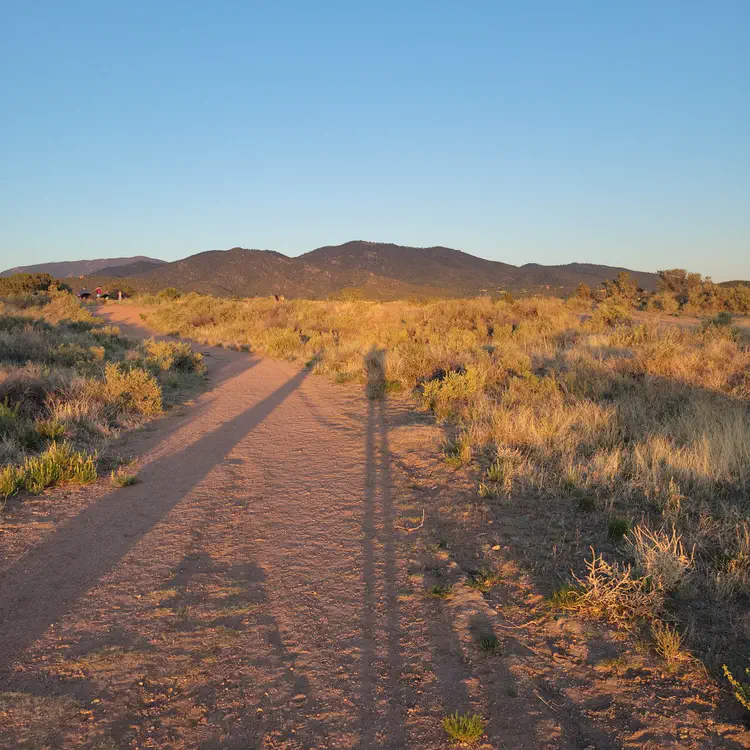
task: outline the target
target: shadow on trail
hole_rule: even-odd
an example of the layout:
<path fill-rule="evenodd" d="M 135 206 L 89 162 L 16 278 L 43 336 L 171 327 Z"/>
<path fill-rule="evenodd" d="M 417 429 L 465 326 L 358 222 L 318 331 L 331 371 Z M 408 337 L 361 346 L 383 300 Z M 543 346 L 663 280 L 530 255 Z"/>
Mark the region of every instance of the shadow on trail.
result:
<path fill-rule="evenodd" d="M 365 480 L 362 522 L 363 582 L 361 624 L 362 637 L 359 704 L 360 722 L 360 747 L 382 746 L 382 735 L 378 741 L 379 723 L 389 733 L 385 747 L 402 748 L 408 746 L 405 727 L 406 703 L 402 679 L 403 663 L 398 597 L 391 468 L 385 416 L 386 406 L 383 401 L 371 399 L 368 404 L 365 438 Z M 384 370 L 384 352 L 372 351 L 366 361 L 368 376 L 368 393 L 379 393 L 378 381 Z M 384 686 L 385 706 L 378 694 L 378 684 Z M 385 647 L 381 657 L 377 652 L 378 644 Z"/>
<path fill-rule="evenodd" d="M 539 686 L 531 702 L 518 698 L 518 676 L 510 670 L 507 656 L 519 661 L 530 652 L 511 635 L 497 627 L 498 621 L 479 594 L 457 577 L 465 574 L 449 568 L 440 572 L 438 582 L 455 584 L 456 593 L 447 600 L 426 597 L 427 591 L 415 590 L 424 630 L 407 631 L 414 623 L 404 620 L 398 596 L 398 554 L 415 554 L 399 548 L 410 543 L 396 530 L 398 512 L 417 518 L 425 504 L 410 505 L 399 492 L 399 503 L 394 503 L 394 470 L 400 475 L 414 470 L 390 454 L 389 428 L 413 425 L 415 416 L 387 418 L 385 390 L 385 352 L 372 350 L 367 357 L 369 403 L 366 436 L 366 476 L 363 533 L 364 580 L 362 625 L 363 645 L 360 672 L 360 703 L 361 747 L 397 748 L 442 746 L 447 739 L 441 724 L 444 717 L 456 713 L 467 715 L 477 713 L 486 719 L 486 735 L 495 747 L 531 748 L 556 746 L 568 748 L 589 746 L 589 733 L 552 707 L 557 697 Z M 450 538 L 451 531 L 441 528 L 440 511 L 425 498 L 432 511 L 424 529 L 413 541 Z M 404 676 L 421 665 L 434 676 L 413 689 Z M 427 581 L 443 563 L 438 557 L 429 562 L 423 553 Z M 405 638 L 424 638 L 418 663 Z M 612 748 L 599 733 L 592 732 L 598 748 Z M 423 719 L 410 719 L 411 707 L 417 707 Z M 387 668 L 377 668 L 387 659 Z M 375 719 L 383 715 L 382 725 Z"/>
<path fill-rule="evenodd" d="M 135 545 L 194 489 L 225 456 L 293 392 L 298 388 L 308 373 L 303 370 L 265 398 L 182 450 L 146 465 L 142 482 L 124 492 L 116 490 L 99 499 L 65 524 L 8 569 L 0 581 L 0 674 L 8 670 L 27 648 L 43 635 L 47 628 L 71 610 L 82 596 L 116 565 Z"/>

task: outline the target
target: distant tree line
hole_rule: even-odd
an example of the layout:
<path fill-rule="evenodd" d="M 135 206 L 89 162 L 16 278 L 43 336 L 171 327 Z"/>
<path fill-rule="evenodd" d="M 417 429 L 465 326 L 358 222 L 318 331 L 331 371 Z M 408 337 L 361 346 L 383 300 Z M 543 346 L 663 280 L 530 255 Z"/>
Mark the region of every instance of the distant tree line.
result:
<path fill-rule="evenodd" d="M 659 281 L 655 292 L 648 292 L 641 288 L 628 272 L 622 271 L 614 279 L 603 281 L 603 288 L 594 293 L 587 284 L 580 284 L 573 295 L 577 299 L 588 301 L 595 299 L 611 302 L 641 309 L 671 314 L 681 312 L 688 314 L 698 314 L 724 311 L 737 314 L 750 314 L 750 287 L 740 282 L 730 285 L 720 285 L 713 282 L 710 278 L 681 269 L 658 270 Z"/>
<path fill-rule="evenodd" d="M 0 278 L 0 296 L 17 296 L 49 291 L 53 289 L 71 292 L 71 288 L 67 285 L 57 280 L 48 273 L 19 273 L 8 277 Z"/>

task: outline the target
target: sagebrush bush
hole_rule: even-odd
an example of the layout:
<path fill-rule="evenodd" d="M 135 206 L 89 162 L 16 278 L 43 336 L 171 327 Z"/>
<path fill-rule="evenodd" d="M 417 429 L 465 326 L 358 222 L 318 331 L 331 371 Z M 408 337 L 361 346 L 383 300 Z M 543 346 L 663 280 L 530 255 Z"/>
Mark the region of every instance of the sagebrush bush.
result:
<path fill-rule="evenodd" d="M 93 397 L 99 399 L 114 411 L 117 416 L 132 413 L 149 416 L 160 413 L 162 409 L 162 392 L 159 384 L 155 377 L 140 367 L 126 368 L 121 364 L 107 363 L 103 381 L 91 381 L 90 392 Z"/>
<path fill-rule="evenodd" d="M 205 370 L 202 354 L 195 352 L 187 342 L 159 341 L 152 338 L 143 342 L 143 346 L 147 354 L 146 363 L 156 371 L 171 371 L 203 374 Z"/>

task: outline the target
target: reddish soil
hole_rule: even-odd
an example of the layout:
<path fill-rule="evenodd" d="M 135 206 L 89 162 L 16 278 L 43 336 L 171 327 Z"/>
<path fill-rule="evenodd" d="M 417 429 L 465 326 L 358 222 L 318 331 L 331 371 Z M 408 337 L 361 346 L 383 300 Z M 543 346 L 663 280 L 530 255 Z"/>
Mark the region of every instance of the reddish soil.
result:
<path fill-rule="evenodd" d="M 209 386 L 198 398 L 112 447 L 119 455 L 137 458 L 139 483 L 119 490 L 104 481 L 83 489 L 63 489 L 10 505 L 0 527 L 0 748 L 190 748 L 236 750 L 255 748 L 448 748 L 442 718 L 453 711 L 476 712 L 488 720 L 482 748 L 749 747 L 742 726 L 713 721 L 716 695 L 700 696 L 673 675 L 659 675 L 642 665 L 626 679 L 615 657 L 624 650 L 616 637 L 562 617 L 534 626 L 542 598 L 512 552 L 525 543 L 522 525 L 505 528 L 473 505 L 476 495 L 469 477 L 450 471 L 435 458 L 443 430 L 402 402 L 368 402 L 358 388 L 339 386 L 288 364 L 226 349 L 198 347 L 209 355 Z M 488 594 L 466 586 L 463 570 L 485 548 L 493 550 L 505 579 Z M 144 335 L 136 308 L 110 305 L 102 314 L 134 335 Z M 489 631 L 499 634 L 498 653 L 481 653 L 476 637 Z M 428 587 L 436 581 L 454 585 L 449 599 L 427 596 Z"/>

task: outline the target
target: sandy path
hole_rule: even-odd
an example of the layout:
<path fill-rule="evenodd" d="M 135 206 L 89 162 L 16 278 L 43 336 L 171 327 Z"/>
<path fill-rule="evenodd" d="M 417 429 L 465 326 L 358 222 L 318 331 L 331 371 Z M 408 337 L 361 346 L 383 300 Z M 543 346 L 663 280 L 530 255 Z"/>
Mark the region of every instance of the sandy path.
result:
<path fill-rule="evenodd" d="M 210 387 L 185 412 L 126 442 L 140 457 L 139 484 L 117 491 L 103 483 L 93 490 L 22 503 L 13 546 L 8 544 L 0 580 L 0 746 L 5 747 L 293 748 L 448 747 L 440 722 L 446 712 L 476 707 L 476 688 L 449 622 L 440 618 L 442 604 L 416 593 L 408 570 L 411 541 L 396 526 L 385 406 L 366 402 L 359 390 L 338 386 L 286 364 L 237 352 L 201 347 L 210 354 Z M 144 334 L 136 308 L 109 306 L 103 314 L 132 334 Z M 504 733 L 514 747 L 543 747 L 531 738 L 527 721 Z M 46 514 L 35 534 L 29 513 Z M 545 718 L 537 711 L 527 717 L 535 723 Z"/>

